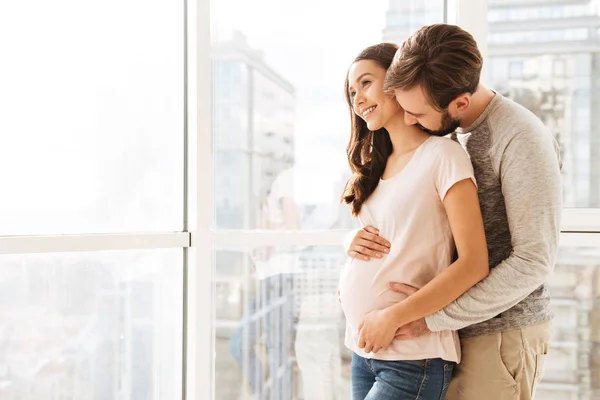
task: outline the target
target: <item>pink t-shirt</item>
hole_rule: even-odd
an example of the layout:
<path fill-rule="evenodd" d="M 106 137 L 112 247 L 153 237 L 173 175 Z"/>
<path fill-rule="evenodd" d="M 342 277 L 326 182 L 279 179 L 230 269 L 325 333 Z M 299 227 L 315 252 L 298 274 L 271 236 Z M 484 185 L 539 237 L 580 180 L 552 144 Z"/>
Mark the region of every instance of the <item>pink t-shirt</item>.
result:
<path fill-rule="evenodd" d="M 357 328 L 365 315 L 374 310 L 385 308 L 403 300 L 406 296 L 388 289 L 388 282 L 401 282 L 419 288 L 423 286 L 451 264 L 455 247 L 449 222 L 442 202 L 448 190 L 456 183 L 465 179 L 471 179 L 475 182 L 471 162 L 460 144 L 446 138 L 431 136 L 415 152 L 403 170 L 387 180 L 381 180 L 374 192 L 363 205 L 359 217 L 361 225 L 371 225 L 379 229 L 380 235 L 391 242 L 390 253 L 379 259 L 373 257 L 370 261 L 348 258 L 342 272 L 340 282 L 340 299 L 347 321 L 345 345 L 361 357 L 385 360 L 414 360 L 430 358 L 441 358 L 448 361 L 460 362 L 460 346 L 457 333 L 453 331 L 436 332 L 411 340 L 395 340 L 388 348 L 377 353 L 365 353 L 357 344 L 358 339 Z"/>

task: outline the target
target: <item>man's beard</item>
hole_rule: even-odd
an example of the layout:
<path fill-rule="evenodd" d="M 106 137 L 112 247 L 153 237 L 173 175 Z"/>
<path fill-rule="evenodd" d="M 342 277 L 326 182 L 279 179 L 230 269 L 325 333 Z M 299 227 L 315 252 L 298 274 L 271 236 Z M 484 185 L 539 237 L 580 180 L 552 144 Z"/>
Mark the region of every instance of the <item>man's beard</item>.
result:
<path fill-rule="evenodd" d="M 461 125 L 461 121 L 457 119 L 452 118 L 447 110 L 446 110 L 442 116 L 441 124 L 441 128 L 437 130 L 431 130 L 424 127 L 418 123 L 416 124 L 419 128 L 428 133 L 435 136 L 445 136 L 455 131 Z"/>

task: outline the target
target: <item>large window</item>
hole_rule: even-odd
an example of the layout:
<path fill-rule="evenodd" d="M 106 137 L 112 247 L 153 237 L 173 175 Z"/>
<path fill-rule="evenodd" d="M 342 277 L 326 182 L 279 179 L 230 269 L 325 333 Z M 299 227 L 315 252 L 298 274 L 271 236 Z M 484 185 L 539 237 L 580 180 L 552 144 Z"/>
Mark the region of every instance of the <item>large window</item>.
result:
<path fill-rule="evenodd" d="M 0 165 L 3 193 L 0 197 L 0 235 L 59 234 L 182 230 L 183 217 L 183 71 L 183 5 L 160 1 L 147 4 L 141 1 L 129 0 L 124 3 L 102 2 L 81 3 L 65 0 L 50 3 L 36 0 L 27 3 L 11 2 L 0 4 L 0 32 L 3 61 L 0 66 Z"/>
<path fill-rule="evenodd" d="M 553 345 L 553 356 L 561 367 L 550 369 L 539 393 L 540 399 L 583 395 L 593 389 L 576 371 L 593 374 L 593 362 L 581 355 L 593 342 L 574 332 L 590 332 L 594 325 L 583 322 L 594 316 L 594 288 L 578 285 L 578 290 L 587 290 L 585 297 L 575 297 L 561 284 L 596 271 L 600 262 L 596 232 L 600 230 L 598 181 L 600 138 L 594 134 L 592 89 L 596 75 L 594 54 L 585 50 L 594 34 L 581 16 L 592 16 L 593 7 L 514 7 L 560 23 L 559 10 L 584 26 L 544 23 L 537 31 L 522 23 L 518 12 L 494 6 L 469 7 L 465 2 L 391 2 L 383 7 L 361 8 L 362 18 L 354 17 L 354 3 L 337 8 L 337 3 L 320 4 L 320 13 L 312 13 L 311 29 L 305 29 L 306 14 L 312 5 L 277 7 L 278 19 L 264 18 L 264 7 L 255 8 L 232 2 L 214 2 L 213 24 L 219 28 L 213 37 L 215 81 L 215 207 L 219 232 L 215 259 L 217 290 L 215 305 L 216 348 L 215 377 L 217 399 L 233 399 L 257 393 L 283 398 L 313 398 L 312 388 L 332 398 L 348 398 L 348 354 L 343 345 L 343 316 L 333 311 L 321 320 L 304 320 L 307 309 L 327 310 L 343 256 L 335 245 L 336 230 L 354 226 L 346 208 L 338 206 L 338 197 L 348 172 L 342 151 L 348 136 L 347 112 L 340 85 L 352 57 L 365 46 L 379 41 L 401 42 L 420 25 L 443 21 L 446 13 L 450 20 L 473 29 L 486 55 L 486 81 L 494 88 L 529 107 L 550 128 L 561 145 L 564 163 L 565 207 L 584 209 L 577 213 L 565 212 L 565 232 L 556 274 L 551 284 L 559 329 Z M 539 43 L 582 44 L 565 55 L 545 50 Z M 318 28 L 339 19 L 349 26 L 326 34 Z M 311 346 L 318 346 L 324 358 L 307 363 L 305 357 Z M 321 339 L 306 340 L 307 333 L 321 330 Z M 316 264 L 323 276 L 310 280 Z M 568 231 L 586 231 L 582 241 Z M 306 241 L 307 247 L 290 246 L 298 240 Z M 330 234 L 314 234 L 311 229 L 328 230 Z M 236 8 L 244 18 L 239 20 L 230 10 Z M 514 22 L 498 27 L 504 18 Z M 339 335 L 327 333 L 336 325 Z M 489 8 L 490 25 L 484 17 Z M 227 384 L 242 381 L 241 387 Z M 243 179 L 231 179 L 231 172 Z"/>
<path fill-rule="evenodd" d="M 34 1 L 0 3 L 0 184 L 3 190 L 0 199 L 0 399 L 13 400 L 181 399 L 184 388 L 184 283 L 189 233 L 184 233 L 185 153 L 184 3 L 160 0 L 149 2 L 133 0 L 111 1 Z"/>
<path fill-rule="evenodd" d="M 555 333 L 544 378 L 536 397 L 540 399 L 564 400 L 596 398 L 600 392 L 596 382 L 600 371 L 594 361 L 598 339 L 600 306 L 598 288 L 600 267 L 600 131 L 598 122 L 600 73 L 600 39 L 597 34 L 597 26 L 600 21 L 600 11 L 595 1 L 572 2 L 538 1 L 513 2 L 488 0 L 488 25 L 475 32 L 487 53 L 486 80 L 489 86 L 528 108 L 541 119 L 555 137 L 561 148 L 564 197 L 563 233 L 558 263 L 549 283 L 555 315 Z"/>
<path fill-rule="evenodd" d="M 597 89 L 600 85 L 600 39 L 596 31 L 600 16 L 597 4 L 593 1 L 579 2 L 586 4 L 570 5 L 568 1 L 560 2 L 524 2 L 532 4 L 516 4 L 506 1 L 489 1 L 489 37 L 487 49 L 487 79 L 490 85 L 503 94 L 522 104 L 537 115 L 553 133 L 561 147 L 564 164 L 563 177 L 566 207 L 585 208 L 600 208 L 600 113 L 600 100 Z"/>
<path fill-rule="evenodd" d="M 349 175 L 345 152 L 350 126 L 342 85 L 351 61 L 365 47 L 381 41 L 402 42 L 415 28 L 446 20 L 472 30 L 486 57 L 485 80 L 490 86 L 528 107 L 544 121 L 562 147 L 565 208 L 559 261 L 550 285 L 558 329 L 539 399 L 586 399 L 598 397 L 597 369 L 600 251 L 600 135 L 598 118 L 600 85 L 599 11 L 597 2 L 428 0 L 350 1 L 203 0 L 35 1 L 0 3 L 0 182 L 3 190 L 0 199 L 0 398 L 9 400 L 186 399 L 244 400 L 254 393 L 269 399 L 349 399 L 349 354 L 343 343 L 344 320 L 335 293 L 344 256 L 340 240 L 356 224 L 338 198 Z"/>
<path fill-rule="evenodd" d="M 183 309 L 181 291 L 183 276 L 182 251 L 177 249 L 161 250 L 106 252 L 75 252 L 66 254 L 0 255 L 0 382 L 0 398 L 5 399 L 124 399 L 181 398 Z"/>
<path fill-rule="evenodd" d="M 595 361 L 599 341 L 598 334 L 600 327 L 600 246 L 586 247 L 575 244 L 571 247 L 569 238 L 565 238 L 559 252 L 559 258 L 554 273 L 549 281 L 553 310 L 555 317 L 554 324 L 555 330 L 549 353 L 549 358 L 543 381 L 538 390 L 536 399 L 545 400 L 565 400 L 594 398 L 599 394 L 595 376 L 600 372 Z"/>

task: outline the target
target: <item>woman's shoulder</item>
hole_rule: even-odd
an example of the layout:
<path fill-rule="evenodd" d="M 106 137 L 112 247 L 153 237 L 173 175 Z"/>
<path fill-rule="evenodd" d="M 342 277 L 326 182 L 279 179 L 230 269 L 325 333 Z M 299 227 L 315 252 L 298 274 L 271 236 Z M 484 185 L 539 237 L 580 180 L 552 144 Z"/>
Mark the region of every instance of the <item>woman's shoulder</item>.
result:
<path fill-rule="evenodd" d="M 431 142 L 430 152 L 439 157 L 446 158 L 458 157 L 462 158 L 468 156 L 465 150 L 460 143 L 452 139 L 448 136 L 441 137 L 439 136 L 433 136 L 427 141 Z"/>
<path fill-rule="evenodd" d="M 451 148 L 455 148 L 457 145 L 460 149 L 461 148 L 463 147 L 457 141 L 452 139 L 449 135 L 447 136 L 439 136 L 431 135 L 429 141 L 432 142 L 432 147 L 443 149 Z"/>

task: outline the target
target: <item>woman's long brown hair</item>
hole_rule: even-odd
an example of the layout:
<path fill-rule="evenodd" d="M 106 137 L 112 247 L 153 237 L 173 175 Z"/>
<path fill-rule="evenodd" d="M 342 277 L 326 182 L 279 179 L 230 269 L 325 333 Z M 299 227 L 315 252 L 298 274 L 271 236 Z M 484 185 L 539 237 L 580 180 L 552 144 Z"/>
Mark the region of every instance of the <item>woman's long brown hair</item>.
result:
<path fill-rule="evenodd" d="M 345 93 L 351 116 L 351 135 L 346 151 L 352 175 L 346 184 L 342 197 L 342 202 L 350 205 L 352 214 L 357 217 L 363 204 L 375 190 L 384 171 L 387 160 L 392 151 L 392 144 L 389 134 L 386 129 L 382 128 L 374 132 L 369 130 L 365 121 L 354 113 L 352 105 L 352 100 L 349 93 L 348 73 L 345 82 Z M 387 71 L 398 48 L 397 44 L 387 43 L 381 43 L 367 48 L 358 55 L 353 63 L 363 60 L 372 60 Z"/>

